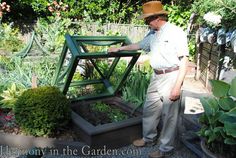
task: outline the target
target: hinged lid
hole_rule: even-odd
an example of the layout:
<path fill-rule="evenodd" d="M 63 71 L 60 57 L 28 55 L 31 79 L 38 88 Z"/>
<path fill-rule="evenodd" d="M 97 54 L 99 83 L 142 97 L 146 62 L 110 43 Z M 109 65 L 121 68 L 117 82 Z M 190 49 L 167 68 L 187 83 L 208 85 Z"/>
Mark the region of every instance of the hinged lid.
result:
<path fill-rule="evenodd" d="M 112 46 L 125 45 L 131 44 L 130 40 L 125 36 L 72 36 L 66 33 L 65 38 L 65 42 L 56 71 L 53 81 L 55 85 L 59 86 L 64 94 L 71 96 L 73 95 L 76 100 L 80 100 L 95 99 L 113 96 L 118 92 L 140 55 L 140 52 L 134 51 L 124 51 L 108 54 L 107 49 Z"/>

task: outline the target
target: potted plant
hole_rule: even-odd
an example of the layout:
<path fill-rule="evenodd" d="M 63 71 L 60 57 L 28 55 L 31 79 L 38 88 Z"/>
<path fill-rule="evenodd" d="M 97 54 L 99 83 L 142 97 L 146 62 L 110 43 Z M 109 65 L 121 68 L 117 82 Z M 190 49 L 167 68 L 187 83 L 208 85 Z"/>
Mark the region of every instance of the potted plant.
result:
<path fill-rule="evenodd" d="M 198 134 L 203 138 L 201 144 L 203 151 L 209 157 L 220 157 L 231 158 L 236 157 L 236 76 L 230 84 L 219 80 L 210 80 L 212 88 L 212 92 L 213 96 L 205 97 L 200 99 L 203 106 L 205 112 L 201 116 L 199 120 L 201 124 L 201 128 Z"/>

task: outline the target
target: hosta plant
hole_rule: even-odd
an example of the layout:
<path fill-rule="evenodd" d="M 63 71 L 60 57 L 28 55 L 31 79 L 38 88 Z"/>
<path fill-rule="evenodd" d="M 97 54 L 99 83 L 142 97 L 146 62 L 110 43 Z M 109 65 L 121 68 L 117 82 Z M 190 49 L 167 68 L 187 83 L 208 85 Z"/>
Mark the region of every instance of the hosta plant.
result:
<path fill-rule="evenodd" d="M 205 139 L 208 147 L 212 152 L 217 153 L 221 155 L 225 155 L 226 158 L 230 157 L 236 157 L 236 76 L 230 84 L 219 80 L 210 80 L 211 83 L 213 96 L 205 97 L 200 100 L 202 104 L 204 109 L 204 113 L 200 118 L 200 122 L 202 126 L 198 134 Z"/>

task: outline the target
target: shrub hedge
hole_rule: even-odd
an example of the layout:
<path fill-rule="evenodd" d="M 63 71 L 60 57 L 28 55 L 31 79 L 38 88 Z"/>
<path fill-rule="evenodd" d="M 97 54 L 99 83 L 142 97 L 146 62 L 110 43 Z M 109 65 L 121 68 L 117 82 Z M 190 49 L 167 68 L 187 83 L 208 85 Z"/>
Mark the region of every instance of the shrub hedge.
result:
<path fill-rule="evenodd" d="M 68 99 L 62 94 L 58 88 L 50 86 L 44 86 L 46 87 L 41 87 L 33 89 L 29 89 L 24 92 L 18 99 L 16 103 L 14 111 L 16 120 L 19 125 L 24 132 L 31 135 L 36 136 L 48 136 L 54 133 L 56 129 L 57 129 L 65 125 L 69 122 L 71 115 L 70 103 Z"/>

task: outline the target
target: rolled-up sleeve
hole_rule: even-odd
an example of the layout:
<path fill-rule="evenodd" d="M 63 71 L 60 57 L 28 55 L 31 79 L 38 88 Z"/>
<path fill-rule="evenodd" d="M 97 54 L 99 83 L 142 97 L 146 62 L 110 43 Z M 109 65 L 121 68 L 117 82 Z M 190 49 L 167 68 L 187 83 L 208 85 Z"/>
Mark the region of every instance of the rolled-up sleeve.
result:
<path fill-rule="evenodd" d="M 142 39 L 144 40 L 139 41 L 138 44 L 141 49 L 147 52 L 151 51 L 150 50 L 150 45 L 151 39 L 155 32 L 154 30 L 150 30 L 148 34 Z"/>

